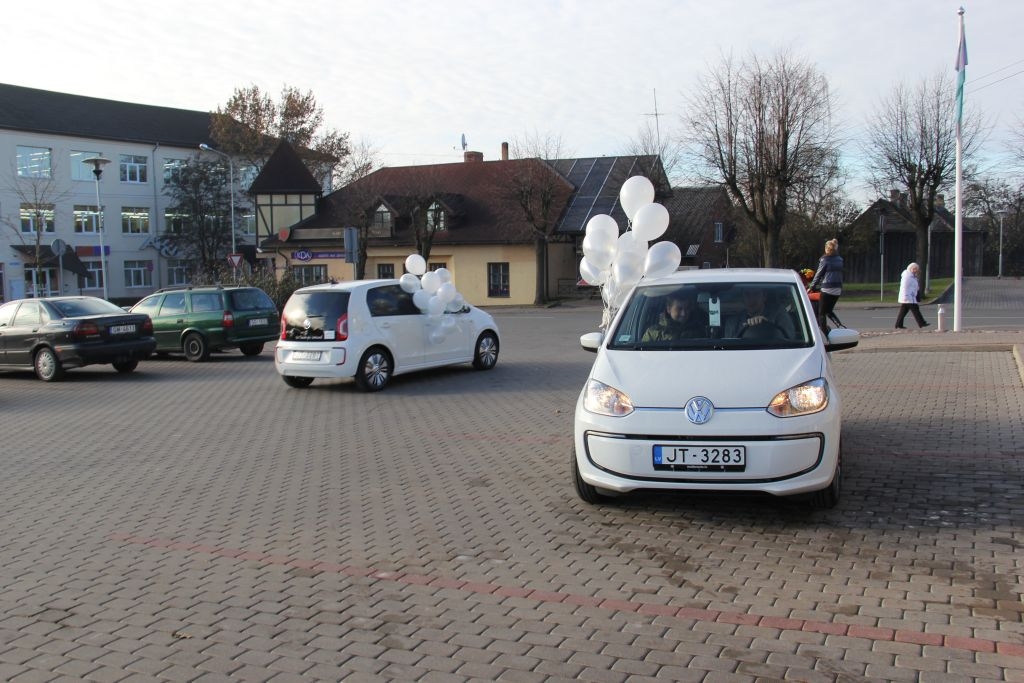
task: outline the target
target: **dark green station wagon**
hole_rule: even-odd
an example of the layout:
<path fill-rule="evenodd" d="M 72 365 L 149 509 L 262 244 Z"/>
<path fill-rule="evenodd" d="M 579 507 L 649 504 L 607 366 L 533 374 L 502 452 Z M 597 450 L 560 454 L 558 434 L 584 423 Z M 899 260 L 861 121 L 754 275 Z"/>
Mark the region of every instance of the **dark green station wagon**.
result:
<path fill-rule="evenodd" d="M 188 360 L 196 362 L 207 360 L 211 352 L 237 348 L 246 356 L 260 355 L 266 342 L 276 340 L 280 332 L 278 311 L 272 299 L 261 289 L 254 287 L 222 286 L 191 287 L 163 289 L 145 298 L 130 309 L 132 313 L 147 313 L 152 320 L 157 354 L 183 353 Z"/>

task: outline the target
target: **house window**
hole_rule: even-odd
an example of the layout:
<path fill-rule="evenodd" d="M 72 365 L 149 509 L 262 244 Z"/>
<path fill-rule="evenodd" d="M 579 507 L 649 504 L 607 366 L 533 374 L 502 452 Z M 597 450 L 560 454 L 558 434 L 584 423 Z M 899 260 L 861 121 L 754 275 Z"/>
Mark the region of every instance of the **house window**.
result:
<path fill-rule="evenodd" d="M 165 211 L 165 232 L 175 234 L 182 234 L 187 228 L 189 220 L 188 214 L 181 213 L 178 209 L 170 208 Z"/>
<path fill-rule="evenodd" d="M 97 207 L 93 205 L 74 205 L 73 209 L 74 229 L 76 233 L 97 233 L 100 217 Z"/>
<path fill-rule="evenodd" d="M 83 163 L 84 160 L 103 156 L 99 152 L 74 150 L 70 152 L 70 176 L 72 180 L 79 181 L 95 181 L 95 176 L 93 172 L 94 166 L 90 164 Z"/>
<path fill-rule="evenodd" d="M 168 281 L 168 285 L 182 285 L 188 283 L 188 261 L 184 259 L 169 259 L 167 267 Z"/>
<path fill-rule="evenodd" d="M 509 272 L 509 262 L 487 263 L 488 281 L 488 297 L 501 298 L 506 298 L 510 296 Z"/>
<path fill-rule="evenodd" d="M 18 177 L 47 178 L 51 177 L 51 150 L 47 148 L 22 146 L 17 146 L 17 173 Z"/>
<path fill-rule="evenodd" d="M 89 273 L 87 277 L 79 276 L 78 280 L 80 289 L 100 289 L 103 285 L 103 270 L 100 260 L 88 260 L 82 259 L 83 264 Z"/>
<path fill-rule="evenodd" d="M 384 205 L 380 205 L 375 211 L 374 220 L 369 230 L 368 237 L 390 237 L 392 230 L 392 214 Z"/>
<path fill-rule="evenodd" d="M 147 183 L 147 177 L 148 159 L 146 156 L 121 154 L 120 157 L 120 178 L 121 182 L 132 183 Z"/>
<path fill-rule="evenodd" d="M 714 222 L 714 240 L 716 243 L 720 243 L 724 241 L 724 234 L 723 223 L 719 222 Z"/>
<path fill-rule="evenodd" d="M 433 202 L 427 211 L 427 228 L 428 232 L 438 232 L 446 230 L 446 223 L 444 210 L 438 202 Z"/>
<path fill-rule="evenodd" d="M 244 210 L 241 215 L 239 223 L 239 230 L 240 234 L 252 236 L 256 234 L 256 214 L 251 210 Z"/>
<path fill-rule="evenodd" d="M 125 286 L 129 288 L 152 287 L 152 261 L 146 260 L 125 260 L 124 267 Z"/>
<path fill-rule="evenodd" d="M 43 233 L 51 233 L 55 232 L 55 213 L 53 204 L 42 204 L 36 205 L 24 203 L 20 205 L 20 214 L 21 232 L 34 234 L 41 226 Z"/>
<path fill-rule="evenodd" d="M 306 285 L 322 283 L 327 281 L 327 269 L 326 265 L 303 265 L 299 266 L 293 266 L 292 271 L 293 277 L 302 285 Z"/>
<path fill-rule="evenodd" d="M 163 180 L 164 184 L 169 184 L 173 182 L 177 182 L 180 178 L 181 171 L 188 161 L 180 159 L 165 158 L 163 162 Z"/>
<path fill-rule="evenodd" d="M 394 264 L 388 263 L 377 264 L 377 277 L 381 279 L 391 279 L 395 277 L 395 269 Z"/>
<path fill-rule="evenodd" d="M 438 270 L 442 268 L 446 268 L 446 262 L 432 262 L 428 264 L 428 270 L 433 271 Z"/>
<path fill-rule="evenodd" d="M 24 268 L 27 290 L 27 296 L 32 298 L 58 295 L 58 282 L 56 268 L 51 267 L 38 269 L 31 267 Z"/>
<path fill-rule="evenodd" d="M 148 234 L 150 231 L 150 219 L 148 207 L 122 207 L 122 212 L 121 216 L 122 224 L 122 232 L 125 234 Z"/>

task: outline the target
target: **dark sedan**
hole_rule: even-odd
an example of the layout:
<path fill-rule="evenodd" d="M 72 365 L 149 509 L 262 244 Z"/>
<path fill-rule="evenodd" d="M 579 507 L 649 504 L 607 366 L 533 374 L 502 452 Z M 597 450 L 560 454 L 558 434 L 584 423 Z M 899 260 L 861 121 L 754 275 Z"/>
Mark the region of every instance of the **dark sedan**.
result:
<path fill-rule="evenodd" d="M 120 373 L 131 373 L 137 366 L 139 361 L 149 356 L 156 347 L 152 322 L 148 315 L 130 313 L 103 299 L 85 296 L 68 296 L 17 300 L 0 305 L 0 370 L 33 370 L 38 378 L 44 381 L 55 381 L 61 379 L 66 368 L 109 363 Z"/>

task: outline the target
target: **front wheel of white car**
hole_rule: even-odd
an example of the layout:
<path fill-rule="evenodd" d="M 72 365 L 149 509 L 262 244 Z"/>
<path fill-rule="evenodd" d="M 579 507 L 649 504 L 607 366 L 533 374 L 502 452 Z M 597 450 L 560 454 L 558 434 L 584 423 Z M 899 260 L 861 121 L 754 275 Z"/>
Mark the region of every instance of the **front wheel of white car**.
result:
<path fill-rule="evenodd" d="M 497 336 L 492 331 L 484 331 L 478 338 L 474 352 L 473 367 L 479 370 L 488 370 L 493 368 L 496 364 L 498 358 L 499 348 L 499 344 Z"/>
<path fill-rule="evenodd" d="M 840 497 L 841 489 L 842 467 L 842 445 L 840 441 L 839 454 L 837 458 L 837 463 L 835 472 L 831 483 L 825 488 L 808 494 L 807 500 L 812 509 L 822 510 L 831 509 L 838 504 Z"/>
<path fill-rule="evenodd" d="M 596 487 L 589 484 L 582 479 L 579 469 L 575 447 L 571 448 L 571 474 L 576 491 L 580 499 L 589 504 L 600 504 L 609 502 L 609 497 L 605 495 Z"/>

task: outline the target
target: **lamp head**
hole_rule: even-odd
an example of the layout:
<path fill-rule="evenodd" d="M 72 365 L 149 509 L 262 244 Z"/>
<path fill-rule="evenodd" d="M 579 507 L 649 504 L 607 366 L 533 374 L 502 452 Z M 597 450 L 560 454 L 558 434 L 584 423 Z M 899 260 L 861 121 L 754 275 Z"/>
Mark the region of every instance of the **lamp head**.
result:
<path fill-rule="evenodd" d="M 87 158 L 82 160 L 83 164 L 91 165 L 93 168 L 93 173 L 98 180 L 102 174 L 103 166 L 104 166 L 112 161 L 99 155 L 95 157 Z"/>

